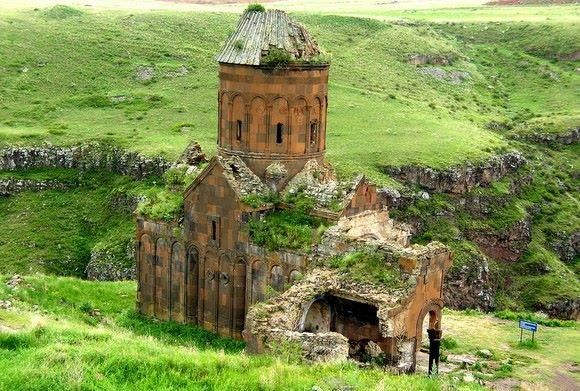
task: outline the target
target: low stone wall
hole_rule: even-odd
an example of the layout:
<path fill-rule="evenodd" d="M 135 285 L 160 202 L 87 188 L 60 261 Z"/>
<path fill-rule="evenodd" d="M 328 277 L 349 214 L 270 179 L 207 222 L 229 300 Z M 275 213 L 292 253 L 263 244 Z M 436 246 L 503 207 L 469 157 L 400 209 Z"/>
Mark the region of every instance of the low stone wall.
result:
<path fill-rule="evenodd" d="M 146 157 L 136 152 L 128 151 L 118 147 L 95 143 L 67 147 L 49 145 L 30 147 L 7 147 L 0 149 L 0 170 L 23 170 L 37 168 L 77 168 L 85 171 L 102 169 L 124 175 L 140 178 L 152 175 L 162 175 L 172 164 L 161 157 Z"/>
<path fill-rule="evenodd" d="M 0 179 L 0 196 L 8 196 L 23 191 L 37 191 L 53 189 L 61 189 L 61 190 L 70 188 L 73 184 L 69 183 L 60 182 L 56 180 L 44 180 L 40 181 L 23 179 L 6 178 L 8 179 Z"/>
<path fill-rule="evenodd" d="M 437 170 L 427 167 L 412 166 L 392 167 L 384 167 L 384 171 L 388 174 L 400 180 L 409 184 L 418 185 L 430 191 L 445 193 L 464 193 L 469 191 L 477 186 L 488 186 L 492 181 L 500 179 L 505 176 L 516 171 L 526 164 L 526 159 L 520 154 L 516 152 L 511 152 L 503 155 L 494 157 L 484 163 L 477 165 L 467 164 L 466 166 L 451 168 L 444 170 Z"/>
<path fill-rule="evenodd" d="M 527 140 L 548 145 L 569 145 L 578 143 L 580 140 L 580 128 L 573 128 L 566 132 L 562 133 L 540 133 L 542 132 L 533 133 L 521 136 L 515 136 L 515 138 Z"/>

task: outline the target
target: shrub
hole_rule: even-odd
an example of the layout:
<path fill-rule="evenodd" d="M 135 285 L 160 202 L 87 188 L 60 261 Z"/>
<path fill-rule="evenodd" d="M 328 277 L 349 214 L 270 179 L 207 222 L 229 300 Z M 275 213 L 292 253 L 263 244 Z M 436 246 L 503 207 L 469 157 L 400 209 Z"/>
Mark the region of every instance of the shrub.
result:
<path fill-rule="evenodd" d="M 266 10 L 264 6 L 258 3 L 250 3 L 246 9 L 247 12 L 265 12 L 265 10 Z"/>
<path fill-rule="evenodd" d="M 271 48 L 267 55 L 263 56 L 261 60 L 261 65 L 273 66 L 278 67 L 283 67 L 289 65 L 292 61 L 292 56 L 288 52 L 283 49 L 277 48 Z"/>
<path fill-rule="evenodd" d="M 398 266 L 392 266 L 387 263 L 386 254 L 378 251 L 372 248 L 366 248 L 366 249 L 337 256 L 324 260 L 325 266 L 337 269 L 345 273 L 355 280 L 382 284 L 390 288 L 400 288 L 404 286 L 404 281 L 402 280 Z"/>
<path fill-rule="evenodd" d="M 496 312 L 495 316 L 501 319 L 519 321 L 520 319 L 524 319 L 530 321 L 546 326 L 551 327 L 574 327 L 577 323 L 573 320 L 564 320 L 547 318 L 537 314 L 529 312 L 516 312 L 508 310 L 501 310 L 503 311 Z"/>
<path fill-rule="evenodd" d="M 272 251 L 278 250 L 283 248 L 309 251 L 317 236 L 313 233 L 325 225 L 321 219 L 310 216 L 298 208 L 291 210 L 275 211 L 268 214 L 262 219 L 254 219 L 249 222 L 250 236 L 253 242 L 260 246 L 263 246 Z"/>
<path fill-rule="evenodd" d="M 81 11 L 72 7 L 64 5 L 57 5 L 43 11 L 43 15 L 46 19 L 59 20 L 66 19 L 72 17 L 79 17 L 85 14 Z"/>

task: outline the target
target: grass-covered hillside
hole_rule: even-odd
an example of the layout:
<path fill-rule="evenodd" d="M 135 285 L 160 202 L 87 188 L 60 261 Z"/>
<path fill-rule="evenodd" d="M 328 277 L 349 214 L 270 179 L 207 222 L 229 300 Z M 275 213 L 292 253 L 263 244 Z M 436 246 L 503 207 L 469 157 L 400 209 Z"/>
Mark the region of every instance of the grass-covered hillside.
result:
<path fill-rule="evenodd" d="M 578 145 L 544 144 L 537 141 L 545 134 L 556 137 L 579 126 L 579 79 L 577 55 L 580 41 L 578 6 L 490 7 L 386 11 L 366 5 L 357 11 L 344 5 L 334 10 L 317 1 L 308 12 L 295 14 L 332 58 L 329 96 L 328 159 L 345 179 L 361 171 L 380 184 L 408 192 L 419 191 L 386 175 L 386 167 L 408 165 L 426 166 L 438 169 L 480 163 L 494 155 L 513 150 L 522 151 L 529 163 L 520 174 L 469 194 L 490 201 L 484 216 L 467 209 L 456 196 L 436 194 L 393 214 L 418 226 L 415 241 L 442 240 L 456 252 L 456 271 L 482 256 L 473 238 L 480 235 L 500 236 L 522 221 L 530 221 L 532 236 L 521 250 L 521 261 L 512 264 L 490 259 L 493 284 L 497 287 L 496 308 L 543 309 L 557 301 L 578 299 L 578 256 L 563 257 L 555 249 L 578 232 Z M 237 14 L 159 11 L 135 12 L 59 6 L 36 9 L 6 8 L 0 14 L 0 146 L 54 144 L 67 145 L 99 140 L 148 155 L 176 159 L 191 140 L 198 141 L 208 155 L 215 154 L 217 66 L 213 57 L 237 21 Z M 180 205 L 181 178 L 150 178 L 142 182 L 108 174 L 81 174 L 77 170 L 29 172 L 2 172 L 0 178 L 73 180 L 69 189 L 19 193 L 0 199 L 0 219 L 6 229 L 0 230 L 0 270 L 5 273 L 39 271 L 81 276 L 93 250 L 107 248 L 120 257 L 133 234 L 131 211 L 119 206 L 119 195 L 142 200 L 140 211 L 158 219 L 174 219 Z M 314 15 L 318 12 L 373 16 L 369 19 L 350 16 Z"/>

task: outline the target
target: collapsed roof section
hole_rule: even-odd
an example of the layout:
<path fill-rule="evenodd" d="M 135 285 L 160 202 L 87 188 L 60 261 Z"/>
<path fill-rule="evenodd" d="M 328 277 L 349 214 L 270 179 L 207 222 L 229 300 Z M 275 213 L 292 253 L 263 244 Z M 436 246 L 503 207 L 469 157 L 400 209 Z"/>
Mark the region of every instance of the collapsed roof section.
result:
<path fill-rule="evenodd" d="M 291 19 L 283 10 L 269 10 L 264 12 L 254 11 L 247 11 L 242 15 L 234 32 L 228 39 L 216 57 L 217 61 L 221 63 L 261 66 L 262 58 L 275 48 L 282 50 L 290 55 L 292 60 L 307 62 L 321 53 L 317 44 L 310 36 L 305 28 Z"/>

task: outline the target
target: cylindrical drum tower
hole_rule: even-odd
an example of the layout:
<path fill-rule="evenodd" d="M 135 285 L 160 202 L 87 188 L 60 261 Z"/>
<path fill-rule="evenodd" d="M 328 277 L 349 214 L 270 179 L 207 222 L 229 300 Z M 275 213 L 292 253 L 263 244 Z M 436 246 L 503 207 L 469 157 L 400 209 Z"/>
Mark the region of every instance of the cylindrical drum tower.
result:
<path fill-rule="evenodd" d="M 326 143 L 327 94 L 329 65 L 321 59 L 319 48 L 303 27 L 295 23 L 282 11 L 274 10 L 266 12 L 247 11 L 242 17 L 235 32 L 231 35 L 218 56 L 220 85 L 218 98 L 219 106 L 218 138 L 219 154 L 225 157 L 239 156 L 257 176 L 264 178 L 267 167 L 273 163 L 280 163 L 286 168 L 288 179 L 299 172 L 309 159 L 323 160 Z"/>

